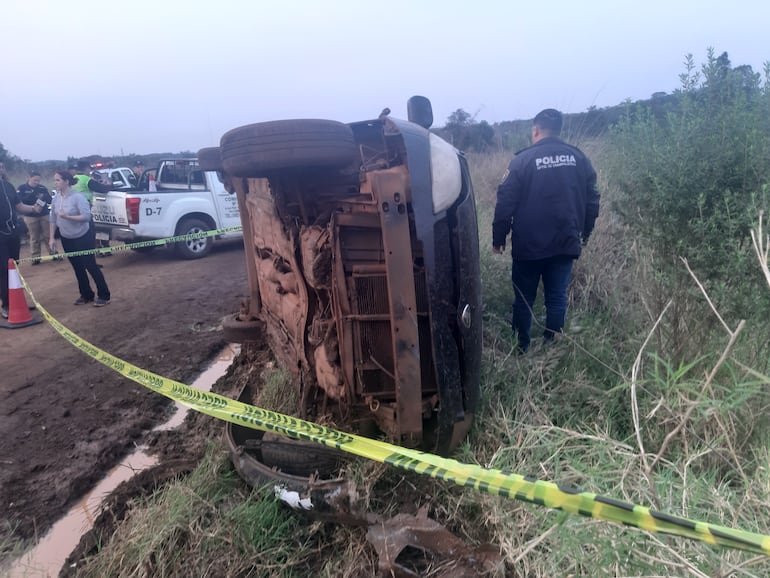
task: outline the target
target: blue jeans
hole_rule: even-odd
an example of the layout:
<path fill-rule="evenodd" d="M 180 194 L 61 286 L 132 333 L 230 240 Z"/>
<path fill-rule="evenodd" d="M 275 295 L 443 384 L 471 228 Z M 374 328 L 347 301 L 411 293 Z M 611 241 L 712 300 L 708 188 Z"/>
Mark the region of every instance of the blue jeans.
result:
<path fill-rule="evenodd" d="M 530 344 L 530 333 L 532 321 L 532 312 L 541 278 L 543 282 L 546 313 L 546 326 L 543 337 L 545 341 L 553 340 L 555 333 L 562 333 L 565 321 L 567 306 L 567 289 L 569 285 L 574 258 L 566 256 L 558 256 L 545 259 L 530 261 L 512 261 L 512 280 L 515 296 L 513 307 L 512 324 L 513 331 L 518 334 L 519 348 L 526 353 Z"/>

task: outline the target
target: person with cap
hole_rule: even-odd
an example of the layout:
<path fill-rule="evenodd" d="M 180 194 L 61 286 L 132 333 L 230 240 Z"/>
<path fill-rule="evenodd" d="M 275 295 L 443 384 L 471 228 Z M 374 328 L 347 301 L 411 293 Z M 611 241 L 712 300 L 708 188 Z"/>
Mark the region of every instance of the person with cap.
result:
<path fill-rule="evenodd" d="M 573 265 L 592 232 L 599 212 L 600 196 L 596 186 L 597 175 L 589 159 L 581 150 L 559 139 L 564 119 L 560 111 L 546 108 L 534 117 L 531 129 L 532 145 L 518 152 L 510 163 L 497 190 L 497 200 L 493 223 L 493 253 L 503 254 L 507 236 L 511 232 L 512 282 L 515 295 L 512 314 L 512 329 L 518 336 L 518 351 L 523 354 L 529 349 L 532 312 L 539 284 L 543 282 L 546 313 L 546 321 L 543 337 L 545 343 L 551 342 L 563 329 L 567 310 L 567 292 Z"/>
<path fill-rule="evenodd" d="M 38 265 L 41 261 L 41 244 L 45 244 L 48 230 L 48 221 L 47 216 L 49 212 L 48 206 L 50 205 L 52 198 L 47 188 L 41 184 L 41 176 L 39 172 L 33 170 L 29 174 L 27 181 L 18 187 L 17 192 L 21 202 L 25 205 L 32 207 L 39 204 L 41 211 L 37 214 L 23 216 L 29 235 L 31 256 L 33 260 L 31 265 Z"/>
<path fill-rule="evenodd" d="M 76 170 L 74 176 L 77 182 L 72 188 L 81 193 L 92 206 L 93 202 L 93 192 L 105 194 L 112 190 L 112 187 L 93 178 L 88 174 L 90 171 L 90 164 L 86 161 L 79 161 L 76 165 Z"/>
<path fill-rule="evenodd" d="M 72 188 L 83 195 L 91 206 L 93 205 L 93 192 L 105 194 L 114 189 L 111 186 L 103 183 L 87 174 L 91 167 L 89 162 L 82 160 L 76 163 L 76 171 L 74 175 L 76 183 Z M 109 242 L 97 242 L 95 229 L 93 221 L 90 222 L 90 233 L 93 239 L 93 248 L 109 247 Z M 99 255 L 107 256 L 111 256 L 112 252 L 104 252 Z"/>
<path fill-rule="evenodd" d="M 20 239 L 17 229 L 17 213 L 25 215 L 39 214 L 41 209 L 40 205 L 29 206 L 23 204 L 20 200 L 15 187 L 8 181 L 4 162 L 0 162 L 0 302 L 2 317 L 7 319 L 9 306 L 8 263 L 9 259 L 19 260 L 20 252 Z"/>
<path fill-rule="evenodd" d="M 134 163 L 132 169 L 137 179 L 137 183 L 140 180 L 145 168 L 144 163 L 141 159 L 137 159 Z"/>

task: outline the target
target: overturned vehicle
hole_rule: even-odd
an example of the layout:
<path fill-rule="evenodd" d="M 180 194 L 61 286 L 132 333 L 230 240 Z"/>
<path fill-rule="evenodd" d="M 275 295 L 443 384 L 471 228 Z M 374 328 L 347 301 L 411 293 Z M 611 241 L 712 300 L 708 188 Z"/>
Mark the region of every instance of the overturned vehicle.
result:
<path fill-rule="evenodd" d="M 472 424 L 479 396 L 482 317 L 478 237 L 475 202 L 466 159 L 455 148 L 428 130 L 433 121 L 430 101 L 414 96 L 408 103 L 408 121 L 391 118 L 387 108 L 377 119 L 347 124 L 326 120 L 283 120 L 243 126 L 224 133 L 219 146 L 200 150 L 198 156 L 202 169 L 220 171 L 228 187 L 238 196 L 250 293 L 240 312 L 225 323 L 225 337 L 232 342 L 245 342 L 265 336 L 278 362 L 293 373 L 299 402 L 298 415 L 370 436 L 382 432 L 393 443 L 447 455 L 464 437 Z M 301 476 L 313 473 L 281 463 L 270 463 L 269 455 L 285 456 L 287 452 L 269 452 L 260 432 L 228 425 L 228 442 L 238 455 L 253 452 L 258 462 Z M 311 454 L 307 466 L 311 471 L 321 459 Z"/>

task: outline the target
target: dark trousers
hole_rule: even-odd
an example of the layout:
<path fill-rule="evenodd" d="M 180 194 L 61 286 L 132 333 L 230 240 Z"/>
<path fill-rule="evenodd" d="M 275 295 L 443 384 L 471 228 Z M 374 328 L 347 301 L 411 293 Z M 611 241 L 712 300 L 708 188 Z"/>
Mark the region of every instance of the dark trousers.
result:
<path fill-rule="evenodd" d="M 0 299 L 3 307 L 8 307 L 9 292 L 8 273 L 8 261 L 10 257 L 18 262 L 20 254 L 20 238 L 15 234 L 8 236 L 0 234 Z"/>
<path fill-rule="evenodd" d="M 110 300 L 110 292 L 104 277 L 96 261 L 95 254 L 67 257 L 73 268 L 78 284 L 80 296 L 87 301 L 92 301 L 95 295 L 89 281 L 88 274 L 90 274 L 95 284 L 98 297 L 105 300 Z M 94 249 L 94 239 L 90 231 L 81 237 L 74 239 L 60 238 L 62 246 L 65 252 L 72 252 Z"/>
<path fill-rule="evenodd" d="M 567 307 L 567 289 L 569 285 L 574 258 L 564 256 L 558 256 L 546 259 L 530 261 L 512 261 L 512 281 L 515 294 L 512 319 L 512 328 L 518 335 L 519 346 L 522 351 L 528 351 L 531 339 L 530 334 L 532 319 L 532 310 L 541 278 L 543 283 L 546 312 L 546 325 L 543 337 L 547 341 L 553 339 L 555 334 L 563 331 Z"/>

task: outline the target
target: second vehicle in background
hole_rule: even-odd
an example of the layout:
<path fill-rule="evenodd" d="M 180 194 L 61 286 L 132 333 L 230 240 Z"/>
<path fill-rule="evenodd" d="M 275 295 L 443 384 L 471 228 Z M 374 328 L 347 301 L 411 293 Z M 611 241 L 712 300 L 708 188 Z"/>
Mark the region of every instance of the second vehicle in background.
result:
<path fill-rule="evenodd" d="M 97 239 L 122 241 L 130 243 L 240 226 L 240 217 L 236 197 L 226 190 L 218 172 L 201 170 L 196 158 L 162 160 L 157 168 L 145 172 L 137 189 L 111 191 L 105 195 L 95 194 L 92 212 L 96 228 Z M 203 257 L 210 252 L 214 237 L 205 237 L 174 243 L 175 249 L 182 258 L 192 259 Z M 137 251 L 151 251 L 154 246 L 138 247 Z M 110 178 L 121 169 L 110 169 Z M 231 233 L 226 236 L 239 236 L 241 233 Z"/>

